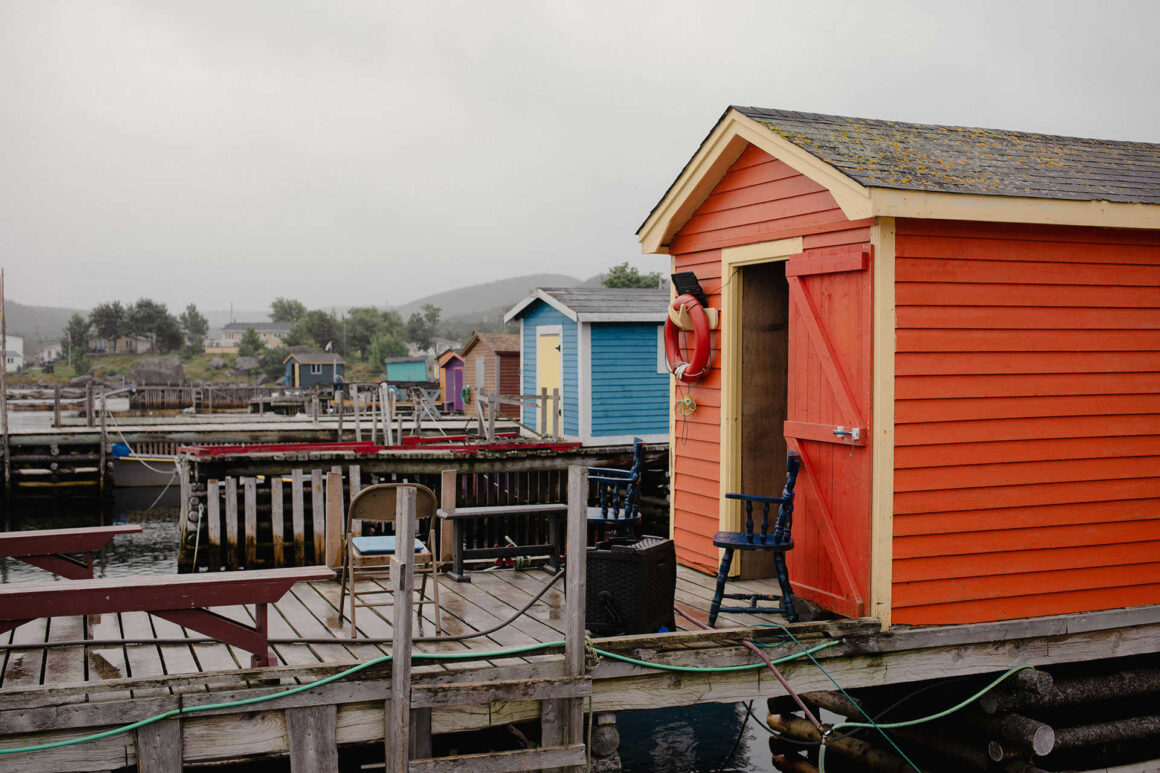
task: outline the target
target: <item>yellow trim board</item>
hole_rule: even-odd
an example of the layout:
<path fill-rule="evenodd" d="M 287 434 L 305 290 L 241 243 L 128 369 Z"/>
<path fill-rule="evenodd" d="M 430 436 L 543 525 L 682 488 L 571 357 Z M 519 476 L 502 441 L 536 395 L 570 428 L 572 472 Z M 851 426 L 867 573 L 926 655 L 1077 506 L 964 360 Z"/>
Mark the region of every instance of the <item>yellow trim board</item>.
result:
<path fill-rule="evenodd" d="M 1160 229 L 1160 204 L 1068 200 L 904 190 L 864 186 L 837 169 L 736 110 L 727 111 L 637 233 L 643 253 L 667 253 L 670 240 L 691 217 L 747 146 L 754 145 L 830 191 L 845 216 L 852 221 L 881 215 L 898 218 L 939 219 L 1144 229 Z"/>
<path fill-rule="evenodd" d="M 873 284 L 872 338 L 873 354 L 871 469 L 871 524 L 869 614 L 881 620 L 884 630 L 890 626 L 892 598 L 894 449 L 896 321 L 895 312 L 895 221 L 891 218 L 882 218 L 870 229 L 873 252 L 872 280 Z"/>

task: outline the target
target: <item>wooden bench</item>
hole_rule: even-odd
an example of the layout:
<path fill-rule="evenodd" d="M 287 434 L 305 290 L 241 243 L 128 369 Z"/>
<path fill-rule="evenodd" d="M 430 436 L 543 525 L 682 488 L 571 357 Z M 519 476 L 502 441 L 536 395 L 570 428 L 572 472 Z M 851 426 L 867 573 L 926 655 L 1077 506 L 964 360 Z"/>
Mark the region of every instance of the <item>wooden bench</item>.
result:
<path fill-rule="evenodd" d="M 563 545 L 562 520 L 567 511 L 567 503 L 548 504 L 511 505 L 470 507 L 438 510 L 437 517 L 453 524 L 452 569 L 447 576 L 458 582 L 470 582 L 471 578 L 465 571 L 464 564 L 465 560 L 505 558 L 520 556 L 548 556 L 548 568 L 553 571 L 559 571 Z M 466 544 L 467 536 L 466 523 L 471 520 L 492 517 L 530 515 L 547 514 L 549 519 L 549 543 L 540 545 L 510 545 L 501 547 L 467 548 Z"/>
<path fill-rule="evenodd" d="M 304 567 L 197 574 L 145 576 L 0 584 L 0 634 L 38 618 L 143 611 L 252 653 L 252 667 L 269 666 L 275 658 L 268 644 L 268 604 L 278 601 L 297 582 L 334 579 L 335 573 L 324 567 Z M 209 610 L 209 607 L 255 604 L 255 626 L 249 626 Z"/>
<path fill-rule="evenodd" d="M 10 532 L 0 534 L 0 557 L 14 558 L 69 579 L 78 580 L 93 578 L 93 554 L 105 546 L 115 535 L 122 534 L 141 533 L 141 525 L 123 525 Z M 83 562 L 69 554 L 83 554 L 87 554 L 87 560 Z"/>

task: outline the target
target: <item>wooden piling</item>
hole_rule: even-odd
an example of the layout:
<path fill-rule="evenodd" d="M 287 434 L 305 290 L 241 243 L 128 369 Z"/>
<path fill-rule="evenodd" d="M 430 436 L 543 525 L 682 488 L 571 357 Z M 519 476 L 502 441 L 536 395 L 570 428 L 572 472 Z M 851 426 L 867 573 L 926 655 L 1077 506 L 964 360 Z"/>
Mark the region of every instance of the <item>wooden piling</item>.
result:
<path fill-rule="evenodd" d="M 342 564 L 344 521 L 343 477 L 341 472 L 333 471 L 327 474 L 326 482 L 325 523 L 325 562 L 328 567 L 339 568 Z"/>
<path fill-rule="evenodd" d="M 54 396 L 53 419 L 53 428 L 59 428 L 61 425 L 61 384 L 58 382 L 54 382 Z"/>
<path fill-rule="evenodd" d="M 336 390 L 334 396 L 337 413 L 337 442 L 342 442 L 343 438 L 343 425 L 344 413 L 343 390 Z"/>
<path fill-rule="evenodd" d="M 335 704 L 286 708 L 285 713 L 291 769 L 292 773 L 339 773 L 338 749 L 336 736 L 337 708 Z"/>
<path fill-rule="evenodd" d="M 272 539 L 275 567 L 281 567 L 285 565 L 284 548 L 283 481 L 281 475 L 274 475 L 271 479 L 271 509 Z"/>
<path fill-rule="evenodd" d="M 305 541 L 303 475 L 302 469 L 293 469 L 292 474 L 291 490 L 292 508 L 292 515 L 293 545 L 295 566 L 305 566 Z"/>
<path fill-rule="evenodd" d="M 324 561 L 325 541 L 325 509 L 322 471 L 314 468 L 311 472 L 311 493 L 313 544 L 313 555 L 312 559 L 316 564 L 320 564 Z"/>
<path fill-rule="evenodd" d="M 549 425 L 549 397 L 547 387 L 542 387 L 540 398 L 540 422 L 537 428 L 541 437 L 547 436 L 547 429 Z"/>
<path fill-rule="evenodd" d="M 442 471 L 441 476 L 440 507 L 445 510 L 453 510 L 456 506 L 457 470 L 451 469 Z M 452 560 L 453 544 L 453 524 L 448 520 L 440 519 L 439 561 L 448 561 Z"/>
<path fill-rule="evenodd" d="M 220 568 L 221 562 L 221 526 L 220 507 L 221 497 L 219 480 L 212 479 L 207 482 L 207 492 L 206 509 L 208 521 L 207 525 L 208 541 L 211 548 L 210 555 L 213 562 L 209 567 L 214 570 Z"/>
<path fill-rule="evenodd" d="M 86 421 L 86 426 L 91 428 L 95 426 L 94 393 L 94 389 L 93 382 L 90 380 L 86 385 L 85 407 Z"/>
<path fill-rule="evenodd" d="M 553 439 L 560 439 L 562 435 L 560 424 L 561 413 L 560 408 L 560 389 L 554 388 L 552 394 L 552 435 Z"/>
<path fill-rule="evenodd" d="M 351 384 L 350 391 L 353 408 L 353 419 L 355 435 L 355 442 L 362 442 L 361 419 L 361 413 L 359 401 L 359 392 L 356 384 Z"/>
<path fill-rule="evenodd" d="M 400 550 L 390 557 L 390 581 L 393 593 L 393 625 L 391 698 L 386 705 L 386 773 L 409 773 L 410 768 L 412 612 L 413 594 L 413 550 Z M 405 487 L 398 490 L 395 527 L 397 545 L 411 545 L 414 539 L 417 496 L 415 489 Z"/>
<path fill-rule="evenodd" d="M 142 726 L 135 731 L 137 759 L 137 770 L 141 773 L 181 773 L 183 766 L 183 753 L 181 723 L 179 719 L 172 718 Z"/>
<path fill-rule="evenodd" d="M 238 523 L 237 500 L 237 478 L 227 477 L 225 481 L 225 522 L 226 544 L 226 567 L 232 571 L 238 568 Z"/>
<path fill-rule="evenodd" d="M 244 494 L 244 532 L 245 564 L 246 568 L 255 568 L 257 560 L 257 513 L 256 490 L 256 478 L 248 477 L 243 480 Z"/>

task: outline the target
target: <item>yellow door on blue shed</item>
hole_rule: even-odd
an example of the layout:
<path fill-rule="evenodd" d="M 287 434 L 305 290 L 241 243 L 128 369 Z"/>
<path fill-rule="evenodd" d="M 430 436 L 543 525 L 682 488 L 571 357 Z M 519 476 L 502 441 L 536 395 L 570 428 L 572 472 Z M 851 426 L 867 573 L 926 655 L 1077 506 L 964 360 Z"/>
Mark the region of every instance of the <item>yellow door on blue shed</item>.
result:
<path fill-rule="evenodd" d="M 560 422 L 562 427 L 562 364 L 561 335 L 557 333 L 537 335 L 537 394 L 541 393 L 545 388 L 550 398 L 554 389 L 559 390 L 561 395 L 559 411 L 561 416 Z M 547 419 L 548 426 L 538 426 L 538 430 L 542 435 L 551 431 L 553 418 L 549 415 Z M 545 412 L 537 411 L 537 424 L 542 424 Z"/>

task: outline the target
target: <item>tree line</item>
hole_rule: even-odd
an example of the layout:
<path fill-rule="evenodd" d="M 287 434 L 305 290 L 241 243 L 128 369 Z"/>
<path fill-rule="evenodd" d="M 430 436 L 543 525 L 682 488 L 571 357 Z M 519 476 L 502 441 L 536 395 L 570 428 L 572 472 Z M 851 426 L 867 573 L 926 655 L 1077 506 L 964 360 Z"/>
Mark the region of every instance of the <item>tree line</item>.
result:
<path fill-rule="evenodd" d="M 116 340 L 124 336 L 139 336 L 149 339 L 153 351 L 163 353 L 175 351 L 185 348 L 192 352 L 201 352 L 204 347 L 204 339 L 209 329 L 208 321 L 191 302 L 179 316 L 171 315 L 166 305 L 146 298 L 142 298 L 127 306 L 116 300 L 100 304 L 87 315 L 75 312 L 67 322 L 61 341 L 62 347 L 76 355 L 86 354 L 93 339 Z"/>

